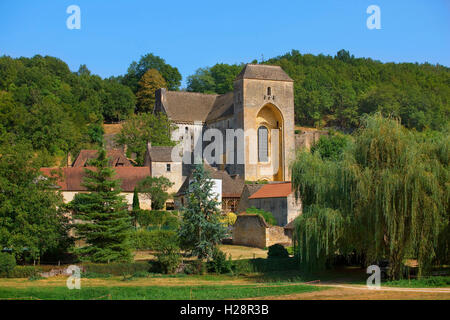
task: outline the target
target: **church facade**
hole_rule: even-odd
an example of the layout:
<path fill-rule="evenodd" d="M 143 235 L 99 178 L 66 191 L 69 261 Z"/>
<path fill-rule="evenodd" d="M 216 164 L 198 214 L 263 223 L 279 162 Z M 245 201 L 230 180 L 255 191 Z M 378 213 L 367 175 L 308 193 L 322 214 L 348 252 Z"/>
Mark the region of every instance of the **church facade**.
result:
<path fill-rule="evenodd" d="M 176 153 L 183 157 L 183 179 L 189 176 L 191 164 L 195 161 L 193 154 L 198 150 L 205 159 L 205 153 L 213 155 L 213 160 L 206 161 L 212 166 L 225 171 L 234 179 L 240 179 L 246 181 L 291 181 L 289 166 L 295 155 L 294 114 L 294 95 L 293 80 L 278 66 L 247 64 L 234 81 L 234 91 L 221 95 L 174 91 L 159 89 L 156 93 L 154 112 L 163 112 L 178 127 L 172 138 L 178 141 L 181 148 Z M 212 140 L 223 147 L 211 149 Z"/>

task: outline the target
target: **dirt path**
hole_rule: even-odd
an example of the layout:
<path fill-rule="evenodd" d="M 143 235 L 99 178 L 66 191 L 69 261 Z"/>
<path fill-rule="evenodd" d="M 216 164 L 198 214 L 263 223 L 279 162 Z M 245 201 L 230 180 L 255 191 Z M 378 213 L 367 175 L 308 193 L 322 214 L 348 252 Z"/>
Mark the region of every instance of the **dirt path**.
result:
<path fill-rule="evenodd" d="M 330 288 L 319 291 L 304 293 L 256 298 L 251 299 L 283 300 L 450 300 L 450 288 L 405 288 L 383 287 L 377 290 L 368 289 L 366 286 L 356 285 L 327 284 L 325 285 L 317 285 L 317 286 Z"/>

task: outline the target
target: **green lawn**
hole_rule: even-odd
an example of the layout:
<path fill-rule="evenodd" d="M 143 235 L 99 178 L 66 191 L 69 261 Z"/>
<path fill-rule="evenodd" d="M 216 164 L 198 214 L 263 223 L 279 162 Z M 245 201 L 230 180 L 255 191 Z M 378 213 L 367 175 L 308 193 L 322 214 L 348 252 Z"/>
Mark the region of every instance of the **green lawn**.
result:
<path fill-rule="evenodd" d="M 386 282 L 381 285 L 396 287 L 420 288 L 430 288 L 435 287 L 433 288 L 444 287 L 450 287 L 450 276 L 433 276 L 435 277 L 430 277 L 419 279 L 412 279 L 410 280 L 406 279 Z"/>
<path fill-rule="evenodd" d="M 164 286 L 130 287 L 89 287 L 70 290 L 65 287 L 46 287 L 12 288 L 0 288 L 0 299 L 33 299 L 56 300 L 77 300 L 100 299 L 105 300 L 109 299 L 118 300 L 124 299 L 141 300 L 167 300 L 194 299 L 199 300 L 222 299 L 236 299 L 269 296 L 273 296 L 297 293 L 301 293 L 321 290 L 322 288 L 299 284 L 285 285 L 257 285 L 197 286 L 178 286 L 174 287 Z"/>

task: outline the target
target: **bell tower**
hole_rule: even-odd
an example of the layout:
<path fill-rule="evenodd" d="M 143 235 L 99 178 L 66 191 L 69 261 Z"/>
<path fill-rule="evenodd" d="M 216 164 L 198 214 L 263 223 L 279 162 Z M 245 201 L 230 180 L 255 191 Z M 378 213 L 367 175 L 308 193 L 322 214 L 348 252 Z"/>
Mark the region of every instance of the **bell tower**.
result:
<path fill-rule="evenodd" d="M 234 117 L 235 129 L 239 128 L 243 129 L 246 135 L 244 142 L 244 152 L 245 162 L 243 166 L 236 166 L 235 170 L 249 181 L 290 181 L 289 164 L 295 158 L 294 123 L 294 109 L 293 80 L 278 66 L 247 64 L 236 78 L 234 84 Z"/>

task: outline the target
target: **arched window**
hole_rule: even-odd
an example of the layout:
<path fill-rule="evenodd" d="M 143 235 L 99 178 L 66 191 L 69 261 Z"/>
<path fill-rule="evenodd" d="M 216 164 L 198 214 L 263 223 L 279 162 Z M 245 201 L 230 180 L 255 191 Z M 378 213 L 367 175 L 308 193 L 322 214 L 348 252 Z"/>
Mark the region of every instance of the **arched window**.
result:
<path fill-rule="evenodd" d="M 268 129 L 264 126 L 260 126 L 258 129 L 258 156 L 259 162 L 267 162 L 268 160 Z"/>
<path fill-rule="evenodd" d="M 267 95 L 270 96 L 272 95 L 271 88 L 272 87 L 268 87 L 267 90 Z"/>

